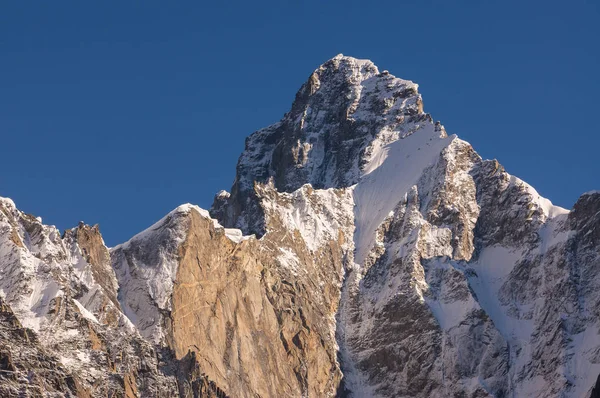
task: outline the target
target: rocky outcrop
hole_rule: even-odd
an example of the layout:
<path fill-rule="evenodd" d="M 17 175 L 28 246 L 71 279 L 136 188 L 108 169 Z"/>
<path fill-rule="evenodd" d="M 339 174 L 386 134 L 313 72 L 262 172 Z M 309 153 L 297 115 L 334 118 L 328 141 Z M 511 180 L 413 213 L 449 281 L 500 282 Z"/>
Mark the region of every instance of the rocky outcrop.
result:
<path fill-rule="evenodd" d="M 76 228 L 66 231 L 62 239 L 56 228 L 42 224 L 41 219 L 20 212 L 12 201 L 2 198 L 0 202 L 0 321 L 0 367 L 0 395 L 4 397 L 39 396 L 55 396 L 100 397 L 109 396 L 140 397 L 144 396 L 171 397 L 176 395 L 181 380 L 188 380 L 188 375 L 178 374 L 177 362 L 168 360 L 169 354 L 145 341 L 122 312 L 117 297 L 118 284 L 110 263 L 109 253 L 97 228 L 81 224 Z"/>
<path fill-rule="evenodd" d="M 85 389 L 77 376 L 72 374 L 60 363 L 59 359 L 44 349 L 33 331 L 23 327 L 9 306 L 0 297 L 0 395 L 4 397 L 37 397 L 41 396 L 56 397 L 71 396 L 85 398 L 90 397 L 89 392 Z"/>
<path fill-rule="evenodd" d="M 308 185 L 294 196 L 278 193 L 272 185 L 261 187 L 258 194 L 263 202 L 269 232 L 259 241 L 252 237 L 240 238 L 238 233 L 219 226 L 202 209 L 187 205 L 180 207 L 148 230 L 112 251 L 120 286 L 138 286 L 123 290 L 121 298 L 135 312 L 130 316 L 142 322 L 154 319 L 164 335 L 166 343 L 180 360 L 193 352 L 200 370 L 227 395 L 240 397 L 267 396 L 303 396 L 318 397 L 335 395 L 341 374 L 336 357 L 335 321 L 345 257 L 350 251 L 351 233 L 351 219 L 340 217 L 352 198 L 343 191 L 316 192 Z M 155 278 L 163 278 L 158 269 L 168 263 L 174 266 L 166 273 L 173 275 L 172 284 L 163 284 L 164 291 L 154 293 L 154 297 L 169 297 L 168 303 L 157 303 L 151 295 L 141 301 L 139 293 L 143 286 L 159 286 Z M 289 216 L 312 223 L 309 217 L 332 203 L 330 219 L 321 221 L 332 231 L 325 231 L 313 224 L 313 228 L 303 225 L 291 226 Z M 162 249 L 153 255 L 150 246 Z M 289 214 L 297 210 L 301 202 L 300 214 Z M 172 263 L 164 259 L 176 259 Z"/>

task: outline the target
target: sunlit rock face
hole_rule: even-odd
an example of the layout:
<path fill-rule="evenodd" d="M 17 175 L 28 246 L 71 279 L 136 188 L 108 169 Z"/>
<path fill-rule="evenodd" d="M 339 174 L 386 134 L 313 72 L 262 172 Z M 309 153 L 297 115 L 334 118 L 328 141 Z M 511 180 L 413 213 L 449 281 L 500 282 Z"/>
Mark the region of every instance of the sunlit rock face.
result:
<path fill-rule="evenodd" d="M 0 199 L 0 395 L 34 397 L 449 397 L 598 397 L 600 368 L 600 192 L 585 193 L 570 211 L 553 205 L 523 181 L 511 175 L 495 160 L 483 160 L 469 144 L 448 133 L 425 112 L 417 84 L 397 78 L 367 61 L 339 55 L 317 68 L 298 92 L 289 112 L 278 122 L 249 136 L 230 192 L 219 191 L 210 212 L 186 203 L 125 243 L 107 249 L 97 226 L 80 225 L 61 234 L 35 217 L 21 212 L 10 199 Z"/>

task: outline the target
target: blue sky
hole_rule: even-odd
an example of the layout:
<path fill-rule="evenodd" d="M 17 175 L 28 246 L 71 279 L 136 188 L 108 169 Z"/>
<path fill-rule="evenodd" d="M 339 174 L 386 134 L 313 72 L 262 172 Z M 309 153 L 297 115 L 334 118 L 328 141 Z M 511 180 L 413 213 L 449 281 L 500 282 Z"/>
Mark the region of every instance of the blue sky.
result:
<path fill-rule="evenodd" d="M 280 119 L 289 108 L 298 88 L 318 65 L 339 53 L 373 60 L 382 70 L 419 83 L 426 110 L 449 131 L 470 142 L 484 158 L 496 158 L 513 174 L 522 178 L 555 203 L 569 208 L 583 191 L 600 188 L 598 109 L 600 105 L 600 6 L 598 1 L 453 2 L 445 1 L 257 1 L 253 2 L 141 1 L 5 1 L 0 6 L 0 196 L 12 197 L 20 208 L 64 229 L 80 221 L 99 224 L 108 245 L 118 244 L 148 226 L 180 203 L 190 202 L 208 208 L 216 191 L 230 188 L 245 136 Z"/>

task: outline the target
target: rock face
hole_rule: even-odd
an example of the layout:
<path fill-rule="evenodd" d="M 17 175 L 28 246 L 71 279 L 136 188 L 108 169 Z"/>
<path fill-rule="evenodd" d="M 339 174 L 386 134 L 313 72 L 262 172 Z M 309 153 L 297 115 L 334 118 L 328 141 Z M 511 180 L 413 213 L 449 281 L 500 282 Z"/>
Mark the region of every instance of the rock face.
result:
<path fill-rule="evenodd" d="M 112 250 L 113 266 L 122 289 L 120 299 L 125 305 L 125 311 L 145 337 L 170 348 L 179 359 L 193 352 L 200 368 L 227 394 L 238 397 L 271 396 L 333 396 L 342 376 L 336 361 L 335 319 L 342 276 L 342 253 L 348 247 L 343 243 L 352 236 L 322 234 L 323 246 L 313 252 L 308 250 L 299 231 L 283 230 L 282 212 L 267 210 L 269 231 L 260 242 L 253 237 L 242 237 L 239 231 L 226 230 L 209 217 L 207 212 L 195 206 L 182 205 L 148 230 Z M 312 195 L 310 188 L 293 199 L 266 187 L 260 194 L 268 196 L 270 205 L 291 207 L 290 201 L 305 201 L 307 206 L 320 206 L 322 199 L 342 207 L 351 198 L 335 191 L 322 195 Z"/>
<path fill-rule="evenodd" d="M 0 396 L 179 397 L 575 397 L 598 396 L 600 368 L 600 191 L 583 194 L 571 211 L 554 206 L 526 183 L 507 173 L 497 161 L 483 160 L 468 143 L 448 134 L 425 112 L 416 84 L 379 71 L 373 63 L 339 55 L 319 67 L 301 88 L 290 110 L 280 122 L 251 134 L 241 155 L 231 193 L 219 191 L 210 212 L 184 204 L 144 231 L 110 250 L 105 246 L 97 226 L 80 225 L 60 235 L 55 228 L 19 211 L 9 199 L 0 199 Z"/>

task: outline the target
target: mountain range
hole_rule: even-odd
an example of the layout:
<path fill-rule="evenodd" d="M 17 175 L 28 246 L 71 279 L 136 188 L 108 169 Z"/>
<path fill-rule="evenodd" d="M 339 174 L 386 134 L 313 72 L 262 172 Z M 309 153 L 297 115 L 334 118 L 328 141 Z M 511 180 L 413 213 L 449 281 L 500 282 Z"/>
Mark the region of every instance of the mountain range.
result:
<path fill-rule="evenodd" d="M 279 122 L 251 134 L 239 159 L 232 189 L 217 193 L 210 211 L 185 203 L 126 242 L 108 249 L 97 226 L 81 224 L 63 232 L 20 210 L 10 198 L 0 198 L 0 397 L 600 397 L 600 191 L 584 193 L 570 210 L 555 206 L 527 183 L 508 173 L 496 160 L 483 160 L 470 144 L 450 134 L 426 112 L 416 84 L 379 70 L 372 62 L 339 55 L 317 68 L 300 88 L 289 111 Z"/>

